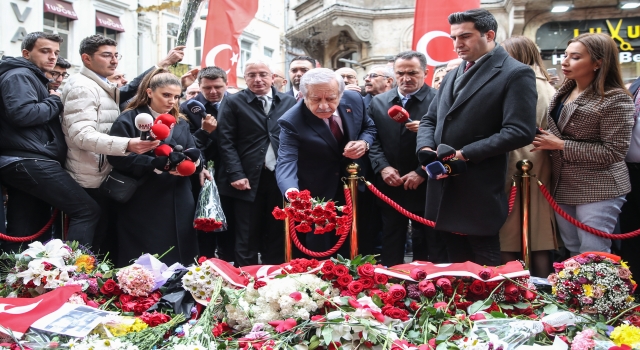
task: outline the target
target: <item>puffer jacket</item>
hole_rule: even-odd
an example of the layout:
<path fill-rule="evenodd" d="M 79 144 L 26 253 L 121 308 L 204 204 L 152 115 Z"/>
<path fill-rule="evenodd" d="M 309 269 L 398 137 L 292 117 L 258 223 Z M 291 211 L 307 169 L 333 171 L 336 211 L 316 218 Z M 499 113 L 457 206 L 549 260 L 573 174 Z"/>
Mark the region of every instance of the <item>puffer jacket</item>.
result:
<path fill-rule="evenodd" d="M 116 86 L 101 80 L 99 76 L 86 67 L 82 67 L 80 73 L 71 76 L 62 91 L 62 101 L 65 106 L 62 121 L 62 127 L 68 147 L 66 169 L 75 180 L 84 188 L 98 188 L 111 169 L 106 159 L 106 155 L 125 156 L 129 138 L 112 136 L 108 135 L 112 125 L 120 113 L 118 103 L 120 93 Z"/>

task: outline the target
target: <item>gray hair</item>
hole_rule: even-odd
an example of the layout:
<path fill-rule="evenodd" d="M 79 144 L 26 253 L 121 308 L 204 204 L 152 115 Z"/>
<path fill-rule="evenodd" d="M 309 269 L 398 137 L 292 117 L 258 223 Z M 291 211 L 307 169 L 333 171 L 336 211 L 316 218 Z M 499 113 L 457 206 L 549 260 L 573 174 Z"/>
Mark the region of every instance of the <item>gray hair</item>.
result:
<path fill-rule="evenodd" d="M 372 67 L 370 67 L 372 68 L 368 71 L 381 70 L 385 76 L 392 79 L 392 84 L 395 84 L 395 75 L 394 71 L 392 67 L 388 65 L 377 65 Z"/>
<path fill-rule="evenodd" d="M 330 69 L 326 68 L 315 68 L 310 70 L 301 77 L 300 84 L 300 91 L 306 98 L 308 90 L 308 86 L 314 85 L 322 83 L 330 83 L 335 80 L 338 84 L 339 90 L 339 94 L 341 97 L 345 89 L 345 84 L 343 79 L 341 76 Z"/>
<path fill-rule="evenodd" d="M 271 63 L 264 59 L 260 58 L 251 58 L 247 60 L 244 67 L 245 71 L 250 65 L 259 65 L 261 64 L 266 66 L 270 73 L 272 73 L 271 67 Z"/>

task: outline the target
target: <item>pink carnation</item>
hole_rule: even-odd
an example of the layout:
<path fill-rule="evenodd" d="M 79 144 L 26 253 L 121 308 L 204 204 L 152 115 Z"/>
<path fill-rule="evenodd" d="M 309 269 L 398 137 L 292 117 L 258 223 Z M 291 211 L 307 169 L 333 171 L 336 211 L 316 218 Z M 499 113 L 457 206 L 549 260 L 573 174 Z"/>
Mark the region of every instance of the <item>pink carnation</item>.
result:
<path fill-rule="evenodd" d="M 571 345 L 571 350 L 589 350 L 595 348 L 595 342 L 593 338 L 596 333 L 591 329 L 586 329 L 576 334 Z"/>
<path fill-rule="evenodd" d="M 147 297 L 151 291 L 152 292 L 155 285 L 155 281 L 153 273 L 142 266 L 138 264 L 133 264 L 133 265 L 123 268 L 117 273 L 118 285 L 124 292 L 133 296 L 140 296 Z"/>
<path fill-rule="evenodd" d="M 557 274 L 553 273 L 549 275 L 547 279 L 549 280 L 547 281 L 553 285 L 554 285 L 558 282 L 558 278 Z"/>
<path fill-rule="evenodd" d="M 564 262 L 564 266 L 566 269 L 573 270 L 580 268 L 581 265 L 576 261 L 573 259 L 568 259 L 568 260 Z"/>
<path fill-rule="evenodd" d="M 631 277 L 631 273 L 629 269 L 628 268 L 620 267 L 617 270 L 617 275 L 622 279 L 628 279 Z"/>

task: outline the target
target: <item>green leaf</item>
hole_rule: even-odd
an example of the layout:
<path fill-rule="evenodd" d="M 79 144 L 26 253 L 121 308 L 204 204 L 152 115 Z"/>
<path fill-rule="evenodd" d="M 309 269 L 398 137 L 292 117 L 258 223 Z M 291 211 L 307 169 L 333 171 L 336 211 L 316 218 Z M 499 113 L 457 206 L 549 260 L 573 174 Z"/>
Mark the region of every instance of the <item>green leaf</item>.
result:
<path fill-rule="evenodd" d="M 332 342 L 332 328 L 330 327 L 325 327 L 322 331 L 322 335 L 326 346 Z"/>
<path fill-rule="evenodd" d="M 493 298 L 487 298 L 486 300 L 482 301 L 478 301 L 474 303 L 468 307 L 468 314 L 471 315 L 479 311 L 485 310 L 486 309 L 490 307 L 493 302 Z"/>
<path fill-rule="evenodd" d="M 407 337 L 412 338 L 420 338 L 420 332 L 413 330 L 406 332 Z"/>
<path fill-rule="evenodd" d="M 529 303 L 519 302 L 515 304 L 513 304 L 516 308 L 521 309 L 526 309 L 531 306 Z"/>
<path fill-rule="evenodd" d="M 555 313 L 558 311 L 558 307 L 554 304 L 546 304 L 543 309 L 545 314 L 549 315 L 550 314 Z"/>
<path fill-rule="evenodd" d="M 514 309 L 514 305 L 503 303 L 498 303 L 498 306 L 500 306 L 500 308 L 507 310 L 512 310 Z"/>
<path fill-rule="evenodd" d="M 436 350 L 446 350 L 448 349 L 448 345 L 447 342 L 442 342 L 436 346 Z"/>
<path fill-rule="evenodd" d="M 380 308 L 384 306 L 385 305 L 378 294 L 374 294 L 372 298 L 372 300 L 376 306 L 380 307 Z"/>
<path fill-rule="evenodd" d="M 362 264 L 362 257 L 361 255 L 357 255 L 351 262 L 351 264 L 355 266 L 360 266 L 358 265 Z"/>
<path fill-rule="evenodd" d="M 450 324 L 446 324 L 446 325 L 441 326 L 435 341 L 439 340 L 443 341 L 446 340 L 451 337 L 454 333 L 455 329 L 454 325 Z"/>
<path fill-rule="evenodd" d="M 493 311 L 489 314 L 495 318 L 507 318 L 507 316 L 503 313 L 497 311 Z"/>

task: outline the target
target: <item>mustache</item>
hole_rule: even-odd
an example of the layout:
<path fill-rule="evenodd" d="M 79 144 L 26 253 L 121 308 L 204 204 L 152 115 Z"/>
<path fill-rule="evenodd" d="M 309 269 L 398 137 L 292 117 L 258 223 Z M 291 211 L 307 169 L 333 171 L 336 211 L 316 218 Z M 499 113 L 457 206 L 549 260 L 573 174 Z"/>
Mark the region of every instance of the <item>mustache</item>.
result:
<path fill-rule="evenodd" d="M 333 110 L 329 109 L 316 109 L 315 113 L 333 113 Z"/>

